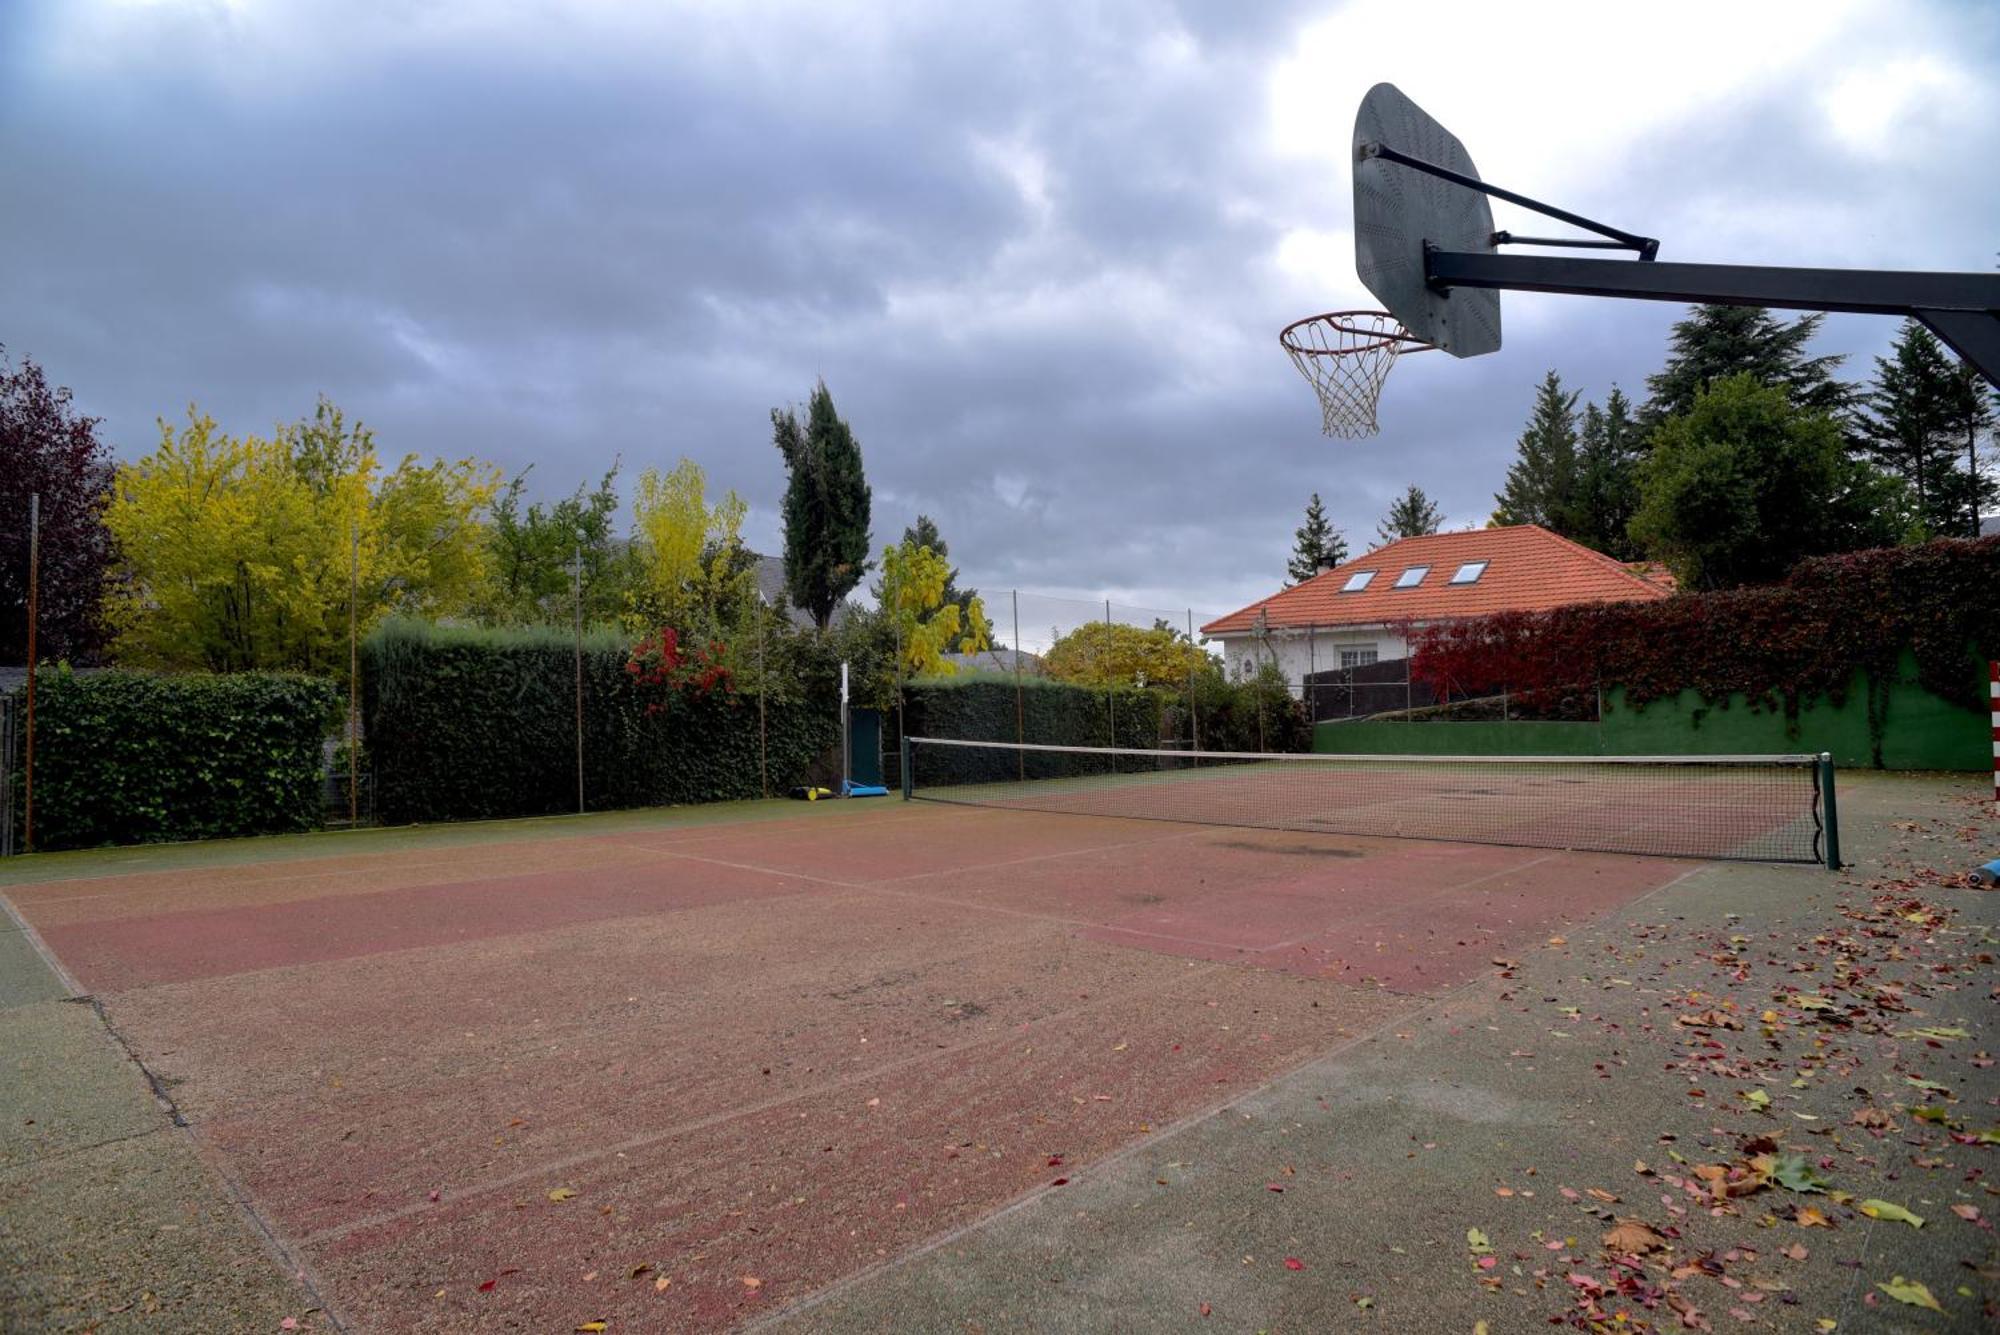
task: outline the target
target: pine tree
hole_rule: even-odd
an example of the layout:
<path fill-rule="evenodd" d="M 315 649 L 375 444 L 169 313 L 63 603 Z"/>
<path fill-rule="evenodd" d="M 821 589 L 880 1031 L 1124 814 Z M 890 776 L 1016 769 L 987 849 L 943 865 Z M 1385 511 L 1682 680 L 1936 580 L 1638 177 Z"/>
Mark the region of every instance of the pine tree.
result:
<path fill-rule="evenodd" d="M 1641 454 L 1639 429 L 1631 414 L 1629 400 L 1614 386 L 1602 408 L 1593 403 L 1586 404 L 1578 439 L 1576 481 L 1570 510 L 1556 530 L 1568 538 L 1620 560 L 1636 559 L 1640 552 L 1626 530 L 1637 505 L 1636 465 Z"/>
<path fill-rule="evenodd" d="M 1305 524 L 1295 532 L 1295 548 L 1287 567 L 1288 578 L 1294 583 L 1302 582 L 1325 570 L 1335 567 L 1347 559 L 1347 546 L 1343 535 L 1327 520 L 1319 494 L 1314 492 L 1305 511 Z"/>
<path fill-rule="evenodd" d="M 1926 327 L 1914 319 L 1906 320 L 1889 356 L 1876 358 L 1876 373 L 1867 395 L 1858 451 L 1907 482 L 1925 530 L 1938 537 L 1965 534 L 1969 508 L 1975 516 L 1981 490 L 1991 494 L 1991 485 L 1971 470 L 1959 471 L 1960 450 L 1969 447 L 1970 463 L 1976 471 L 1976 441 L 1984 426 L 1983 395 Z"/>
<path fill-rule="evenodd" d="M 929 516 L 920 514 L 915 525 L 905 529 L 902 542 L 931 550 L 940 558 L 948 561 L 949 551 L 947 543 L 942 539 L 936 524 Z M 977 590 L 961 590 L 956 583 L 959 573 L 955 566 L 949 568 L 943 595 L 943 604 L 955 604 L 964 613 L 971 599 L 977 597 Z"/>
<path fill-rule="evenodd" d="M 1806 347 L 1822 323 L 1823 314 L 1809 314 L 1788 325 L 1780 322 L 1767 309 L 1700 304 L 1674 326 L 1666 366 L 1648 379 L 1649 398 L 1640 417 L 1648 435 L 1666 418 L 1689 411 L 1699 393 L 1728 376 L 1747 373 L 1762 385 L 1784 387 L 1794 405 L 1844 418 L 1853 407 L 1854 389 L 1834 377 L 1844 358 L 1838 355 L 1807 356 Z"/>
<path fill-rule="evenodd" d="M 1503 491 L 1496 496 L 1495 522 L 1502 524 L 1537 524 L 1563 532 L 1574 505 L 1577 476 L 1577 428 L 1575 407 L 1579 392 L 1564 393 L 1558 372 L 1550 369 L 1538 389 L 1528 423 L 1517 442 L 1517 460 L 1509 467 Z"/>
<path fill-rule="evenodd" d="M 1403 538 L 1428 535 L 1437 532 L 1442 522 L 1442 514 L 1418 485 L 1411 484 L 1404 495 L 1393 504 L 1378 528 L 1378 537 L 1385 543 Z"/>
<path fill-rule="evenodd" d="M 859 582 L 869 565 L 871 491 L 864 477 L 860 447 L 847 424 L 838 416 L 826 385 L 821 380 L 812 393 L 804 426 L 793 411 L 773 409 L 774 442 L 785 459 L 789 479 L 783 501 L 784 559 L 788 591 L 794 604 L 810 614 L 820 629 L 825 630 L 835 608 Z"/>

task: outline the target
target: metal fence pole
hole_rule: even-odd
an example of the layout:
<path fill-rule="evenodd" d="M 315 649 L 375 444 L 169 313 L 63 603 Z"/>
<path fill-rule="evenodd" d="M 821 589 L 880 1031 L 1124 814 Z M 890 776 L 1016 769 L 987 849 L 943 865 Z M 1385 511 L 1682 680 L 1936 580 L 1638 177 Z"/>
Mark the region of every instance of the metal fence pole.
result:
<path fill-rule="evenodd" d="M 582 623 L 581 580 L 582 565 L 580 544 L 575 549 L 573 568 L 573 604 L 575 700 L 575 743 L 578 813 L 585 813 L 584 718 L 583 633 Z"/>
<path fill-rule="evenodd" d="M 1107 699 L 1109 736 L 1107 746 L 1117 747 L 1115 701 L 1116 682 L 1111 672 L 1107 671 Z M 1105 642 L 1107 651 L 1112 650 L 1111 611 L 1110 599 L 1106 598 L 1105 603 L 1105 624 L 1107 628 Z"/>
<path fill-rule="evenodd" d="M 768 610 L 760 590 L 758 597 L 757 615 L 758 685 L 758 706 L 760 753 L 760 785 L 762 797 L 768 800 L 771 795 L 768 775 L 767 707 L 768 679 L 766 671 L 765 638 Z"/>
<path fill-rule="evenodd" d="M 350 681 L 348 727 L 350 828 L 358 827 L 358 750 L 360 731 L 358 685 L 358 571 L 360 532 L 357 521 L 351 530 L 350 601 Z"/>
<path fill-rule="evenodd" d="M 1188 656 L 1189 670 L 1189 703 L 1191 738 L 1191 750 L 1198 752 L 1201 748 L 1200 743 L 1198 709 L 1196 690 L 1197 653 L 1191 652 Z M 1196 648 L 1191 607 L 1186 612 L 1189 643 L 1191 650 Z"/>
<path fill-rule="evenodd" d="M 34 779 L 38 616 L 39 555 L 39 493 L 30 496 L 30 527 L 27 602 L 27 668 L 25 699 L 25 745 L 23 849 L 31 853 L 34 848 Z"/>
<path fill-rule="evenodd" d="M 1024 693 L 1022 678 L 1022 666 L 1019 622 L 1018 589 L 1011 592 L 1012 606 L 1015 691 L 1016 700 L 1017 744 L 1025 743 Z M 1025 780 L 1025 752 L 1017 751 L 1017 775 L 1020 780 Z"/>

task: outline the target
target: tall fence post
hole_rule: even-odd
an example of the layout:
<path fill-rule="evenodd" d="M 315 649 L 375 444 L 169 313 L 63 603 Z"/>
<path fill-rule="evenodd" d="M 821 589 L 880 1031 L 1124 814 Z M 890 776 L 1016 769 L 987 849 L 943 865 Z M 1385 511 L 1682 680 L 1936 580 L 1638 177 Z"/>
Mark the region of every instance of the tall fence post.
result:
<path fill-rule="evenodd" d="M 39 492 L 30 496 L 29 559 L 27 598 L 27 669 L 25 699 L 24 828 L 23 849 L 31 853 L 34 848 L 34 784 L 39 570 Z"/>
<path fill-rule="evenodd" d="M 1189 704 L 1191 735 L 1191 750 L 1198 752 L 1201 748 L 1200 740 L 1196 680 L 1196 670 L 1197 656 L 1193 651 L 1188 655 L 1189 669 Z M 1191 607 L 1186 611 L 1189 644 L 1192 651 L 1196 647 Z"/>
<path fill-rule="evenodd" d="M 585 809 L 583 643 L 581 589 L 582 562 L 580 544 L 575 549 L 573 568 L 573 583 L 575 754 L 577 787 L 578 813 L 583 814 Z"/>
<path fill-rule="evenodd" d="M 1115 676 L 1107 671 L 1107 702 L 1109 735 L 1106 746 L 1117 747 L 1115 700 L 1116 683 Z M 1108 597 L 1105 601 L 1105 623 L 1106 627 L 1105 642 L 1107 651 L 1113 650 L 1112 633 L 1111 603 Z"/>
<path fill-rule="evenodd" d="M 350 681 L 347 735 L 349 768 L 349 828 L 358 827 L 358 752 L 360 736 L 358 681 L 358 577 L 360 526 L 357 520 L 351 527 L 350 599 Z"/>
<path fill-rule="evenodd" d="M 1017 733 L 1016 744 L 1025 744 L 1024 690 L 1023 692 L 1018 589 L 1011 591 L 1012 609 L 1016 714 Z M 1017 778 L 1025 781 L 1025 751 L 1017 751 Z M 906 780 L 906 797 L 908 791 Z"/>
<path fill-rule="evenodd" d="M 758 596 L 757 614 L 758 636 L 757 640 L 758 658 L 757 678 L 760 755 L 760 788 L 762 797 L 768 801 L 771 795 L 768 776 L 767 708 L 768 678 L 766 671 L 765 646 L 766 622 L 768 618 L 768 607 L 760 589 Z"/>
<path fill-rule="evenodd" d="M 900 783 L 903 800 L 908 801 L 913 797 L 913 786 L 912 745 L 909 736 L 905 734 L 900 737 L 899 757 Z"/>

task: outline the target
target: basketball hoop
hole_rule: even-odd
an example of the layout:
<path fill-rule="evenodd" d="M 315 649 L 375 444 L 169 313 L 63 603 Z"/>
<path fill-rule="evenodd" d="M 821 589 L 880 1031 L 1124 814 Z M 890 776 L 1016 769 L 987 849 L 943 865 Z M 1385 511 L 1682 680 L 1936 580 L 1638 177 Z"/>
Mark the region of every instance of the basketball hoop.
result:
<path fill-rule="evenodd" d="M 1281 331 L 1280 342 L 1299 371 L 1313 386 L 1322 406 L 1324 435 L 1352 440 L 1377 434 L 1376 406 L 1386 376 L 1400 355 L 1435 347 L 1414 335 L 1388 313 L 1376 311 L 1339 311 L 1312 316 L 1290 324 Z"/>

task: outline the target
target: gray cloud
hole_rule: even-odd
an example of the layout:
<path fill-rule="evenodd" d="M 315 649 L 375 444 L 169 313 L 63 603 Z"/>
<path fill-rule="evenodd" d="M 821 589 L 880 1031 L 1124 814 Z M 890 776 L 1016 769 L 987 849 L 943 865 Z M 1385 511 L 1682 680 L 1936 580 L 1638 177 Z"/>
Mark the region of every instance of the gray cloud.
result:
<path fill-rule="evenodd" d="M 1639 395 L 1677 311 L 1638 304 L 1509 299 L 1507 349 L 1475 362 L 1428 354 L 1398 366 L 1377 442 L 1324 441 L 1310 396 L 1274 345 L 1279 325 L 1355 293 L 1349 273 L 1306 274 L 1284 257 L 1306 228 L 1340 254 L 1347 209 L 1339 161 L 1356 88 L 1375 75 L 1340 25 L 1375 23 L 1380 6 L 1061 5 L 693 6 L 638 19 L 618 7 L 362 6 L 48 3 L 0 16 L 0 148 L 17 188 L 0 195 L 0 342 L 44 363 L 132 458 L 192 399 L 234 431 L 301 416 L 321 391 L 373 425 L 386 449 L 486 455 L 557 493 L 598 475 L 615 454 L 632 469 L 691 455 L 752 503 L 752 538 L 774 545 L 781 475 L 767 417 L 823 376 L 865 445 L 883 542 L 924 510 L 937 517 L 969 581 L 1221 611 L 1273 588 L 1307 491 L 1319 490 L 1358 546 L 1405 483 L 1420 482 L 1459 524 L 1483 520 L 1539 375 L 1552 365 L 1595 398 L 1616 382 Z M 1546 158 L 1522 153 L 1520 125 L 1455 122 L 1477 158 L 1506 183 L 1666 239 L 1673 258 L 1951 268 L 1991 264 L 2000 185 L 1977 166 L 2000 157 L 1992 107 L 2000 34 L 1985 11 L 1945 4 L 1860 9 L 1801 65 L 1739 75 L 1617 135 L 1633 107 L 1576 105 L 1577 129 L 1549 126 Z M 1521 22 L 1523 48 L 1471 66 L 1496 114 L 1576 62 L 1632 51 L 1640 29 L 1557 24 L 1557 51 L 1533 53 L 1552 28 Z M 1824 337 L 1861 374 L 1894 325 L 1836 316 Z M 1300 60 L 1324 104 L 1285 105 L 1276 72 Z"/>

